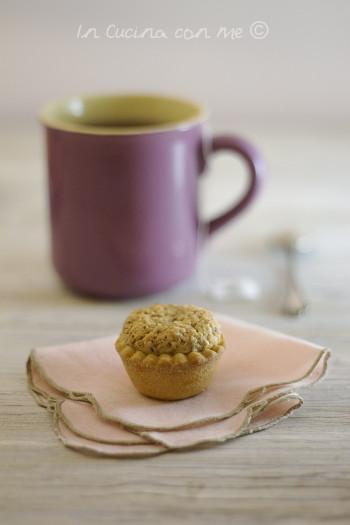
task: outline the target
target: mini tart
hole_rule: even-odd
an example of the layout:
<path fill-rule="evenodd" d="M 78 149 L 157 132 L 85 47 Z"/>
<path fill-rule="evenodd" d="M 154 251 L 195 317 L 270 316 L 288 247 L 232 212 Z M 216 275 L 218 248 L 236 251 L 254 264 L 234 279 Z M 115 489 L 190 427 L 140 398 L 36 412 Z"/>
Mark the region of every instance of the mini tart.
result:
<path fill-rule="evenodd" d="M 206 389 L 215 370 L 216 365 L 224 347 L 224 339 L 219 324 L 208 310 L 190 305 L 157 304 L 146 308 L 134 310 L 128 317 L 123 326 L 122 331 L 115 344 L 127 372 L 134 385 L 140 393 L 153 398 L 167 400 L 178 400 L 196 395 Z"/>

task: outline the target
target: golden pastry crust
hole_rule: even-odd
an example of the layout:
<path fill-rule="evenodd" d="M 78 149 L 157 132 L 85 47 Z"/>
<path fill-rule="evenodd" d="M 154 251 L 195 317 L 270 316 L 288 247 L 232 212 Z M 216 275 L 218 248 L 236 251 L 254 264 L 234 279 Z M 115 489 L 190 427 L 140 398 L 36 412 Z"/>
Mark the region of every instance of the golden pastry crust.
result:
<path fill-rule="evenodd" d="M 211 313 L 205 309 L 190 305 L 179 305 L 157 304 L 150 307 L 134 310 L 125 321 L 122 331 L 115 345 L 120 355 L 131 380 L 140 392 L 151 397 L 170 400 L 181 399 L 195 395 L 204 390 L 208 385 L 215 369 L 216 364 L 224 346 L 224 340 L 219 325 Z"/>

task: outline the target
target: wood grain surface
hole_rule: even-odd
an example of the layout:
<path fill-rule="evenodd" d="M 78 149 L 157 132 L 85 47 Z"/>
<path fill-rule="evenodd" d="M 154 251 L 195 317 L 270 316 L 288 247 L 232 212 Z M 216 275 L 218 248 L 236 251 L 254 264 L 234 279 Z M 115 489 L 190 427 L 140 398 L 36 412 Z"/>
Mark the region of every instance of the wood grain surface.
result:
<path fill-rule="evenodd" d="M 49 525 L 190 523 L 197 524 L 346 524 L 350 522 L 350 212 L 349 204 L 350 188 L 349 134 L 340 131 L 334 135 L 254 132 L 253 136 L 266 153 L 270 167 L 270 180 L 260 201 L 247 215 L 212 241 L 204 254 L 197 277 L 169 292 L 137 301 L 101 302 L 73 295 L 60 284 L 50 265 L 42 144 L 39 130 L 20 127 L 1 132 L 0 201 L 0 375 L 0 524 Z M 131 307 L 156 302 L 191 302 L 323 344 L 333 350 L 329 373 L 323 382 L 303 392 L 305 406 L 287 420 L 269 430 L 208 449 L 139 460 L 101 459 L 82 455 L 63 447 L 54 435 L 48 414 L 37 406 L 26 390 L 25 362 L 29 349 L 35 346 L 109 334 L 116 331 Z M 268 249 L 268 236 L 287 228 L 309 234 L 314 242 L 314 252 L 300 261 L 299 276 L 310 303 L 309 311 L 299 319 L 288 319 L 279 313 L 283 274 L 283 259 Z M 255 279 L 261 286 L 262 294 L 260 301 L 248 302 L 235 295 L 225 302 L 215 302 L 203 293 L 199 286 L 203 279 L 210 282 L 222 272 L 230 271 L 236 281 L 245 276 Z M 223 157 L 213 163 L 214 174 L 203 184 L 205 214 L 214 213 L 234 195 L 232 169 L 237 172 L 237 184 L 242 182 L 238 167 Z"/>

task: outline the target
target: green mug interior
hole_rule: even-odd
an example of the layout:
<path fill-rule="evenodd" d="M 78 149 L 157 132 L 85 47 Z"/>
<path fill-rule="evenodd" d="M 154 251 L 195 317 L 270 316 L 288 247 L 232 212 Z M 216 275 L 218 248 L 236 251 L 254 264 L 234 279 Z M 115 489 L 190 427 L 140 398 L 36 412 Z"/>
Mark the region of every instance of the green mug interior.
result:
<path fill-rule="evenodd" d="M 98 96 L 78 96 L 48 103 L 43 109 L 40 115 L 41 122 L 48 127 L 72 132 L 96 134 L 127 134 L 159 131 L 181 127 L 203 119 L 205 112 L 202 107 L 190 101 L 176 98 L 153 95 L 102 95 Z"/>

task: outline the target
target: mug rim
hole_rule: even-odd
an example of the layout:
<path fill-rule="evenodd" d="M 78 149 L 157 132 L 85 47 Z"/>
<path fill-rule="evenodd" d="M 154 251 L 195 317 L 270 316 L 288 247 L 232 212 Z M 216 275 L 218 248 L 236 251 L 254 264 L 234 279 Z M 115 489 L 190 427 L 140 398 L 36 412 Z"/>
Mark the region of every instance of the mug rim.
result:
<path fill-rule="evenodd" d="M 39 116 L 39 121 L 46 127 L 52 129 L 69 132 L 92 135 L 130 135 L 149 134 L 162 132 L 188 129 L 194 125 L 206 121 L 208 117 L 208 111 L 206 107 L 202 105 L 185 98 L 171 95 L 143 92 L 113 92 L 111 93 L 102 93 L 71 96 L 53 100 L 46 103 L 41 109 Z M 120 125 L 103 125 L 69 120 L 69 116 L 73 119 L 80 116 L 83 109 L 84 103 L 100 101 L 113 101 L 113 99 L 128 102 L 157 102 L 181 106 L 189 114 L 181 118 L 177 119 L 172 122 L 167 122 L 154 124 L 122 126 Z M 67 120 L 57 115 L 60 110 L 66 111 L 67 116 Z"/>

